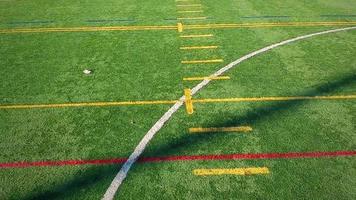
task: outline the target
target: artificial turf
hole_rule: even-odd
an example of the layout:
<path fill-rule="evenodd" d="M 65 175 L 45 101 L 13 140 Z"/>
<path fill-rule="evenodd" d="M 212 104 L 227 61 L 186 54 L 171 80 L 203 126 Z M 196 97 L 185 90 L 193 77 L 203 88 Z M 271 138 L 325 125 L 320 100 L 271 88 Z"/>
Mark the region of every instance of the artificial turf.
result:
<path fill-rule="evenodd" d="M 0 34 L 0 105 L 143 100 L 177 100 L 183 93 L 183 89 L 195 86 L 199 82 L 182 82 L 185 77 L 206 76 L 246 54 L 271 44 L 302 35 L 337 28 L 333 26 L 291 27 L 191 30 L 180 33 L 174 30 L 90 32 L 28 33 Z M 315 100 L 311 101 L 194 104 L 195 114 L 187 115 L 184 109 L 180 109 L 160 132 L 153 139 L 142 156 L 196 155 L 240 153 L 327 151 L 355 150 L 356 111 L 355 100 Z M 118 199 L 346 199 L 356 199 L 355 158 L 309 158 L 304 159 L 170 162 L 148 163 L 135 165 L 119 191 Z M 0 162 L 84 159 L 127 158 L 149 129 L 171 105 L 146 105 L 144 106 L 67 108 L 0 110 Z M 227 73 L 231 80 L 213 81 L 193 98 L 219 98 L 242 97 L 342 95 L 356 94 L 356 31 L 346 31 L 311 38 L 278 48 L 243 62 Z M 117 26 L 138 25 L 176 25 L 176 18 L 184 15 L 176 13 L 176 1 L 78 1 L 0 1 L 0 29 L 49 27 Z M 38 167 L 19 169 L 0 169 L 0 199 L 100 199 L 121 165 L 89 166 Z M 190 16 L 208 16 L 207 20 L 183 22 L 187 24 L 310 21 L 356 21 L 356 1 L 349 0 L 333 1 L 329 0 L 307 1 L 242 1 L 230 0 L 222 2 L 207 0 L 197 2 L 202 4 L 203 13 L 190 14 Z M 192 174 L 192 170 L 198 168 L 230 168 L 252 166 L 265 166 L 270 168 L 271 174 L 252 176 L 225 176 L 197 177 Z M 212 133 L 192 135 L 187 132 L 189 127 L 226 127 L 248 125 L 254 129 L 248 133 Z M 224 63 L 193 65 L 180 64 L 182 60 L 196 60 L 201 59 L 223 59 Z M 218 45 L 218 50 L 179 50 L 180 46 L 197 46 L 202 45 Z M 178 38 L 183 34 L 214 34 L 209 38 Z M 92 68 L 95 73 L 87 77 L 81 73 L 84 68 Z"/>

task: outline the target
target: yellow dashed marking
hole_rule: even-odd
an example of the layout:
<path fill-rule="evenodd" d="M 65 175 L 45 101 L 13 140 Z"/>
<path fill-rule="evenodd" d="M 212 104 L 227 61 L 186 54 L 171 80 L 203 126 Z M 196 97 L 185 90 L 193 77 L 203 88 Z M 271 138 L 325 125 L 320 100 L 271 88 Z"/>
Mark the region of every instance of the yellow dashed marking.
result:
<path fill-rule="evenodd" d="M 203 5 L 199 4 L 179 4 L 181 5 L 177 5 L 177 7 L 200 7 Z"/>
<path fill-rule="evenodd" d="M 193 174 L 197 176 L 201 176 L 218 175 L 246 175 L 265 174 L 269 174 L 270 172 L 268 168 L 266 167 L 252 167 L 248 168 L 241 168 L 223 169 L 218 169 L 220 168 L 214 169 L 197 169 L 193 170 Z"/>
<path fill-rule="evenodd" d="M 198 35 L 182 35 L 179 37 L 184 38 L 196 38 L 209 37 L 213 37 L 213 34 L 202 34 Z"/>
<path fill-rule="evenodd" d="M 181 50 L 188 50 L 203 49 L 215 49 L 219 47 L 217 46 L 188 46 L 184 47 L 180 47 Z"/>
<path fill-rule="evenodd" d="M 186 89 L 184 90 L 185 100 L 186 110 L 188 114 L 193 114 L 194 110 L 193 111 L 193 106 L 191 96 L 191 91 L 190 89 Z"/>
<path fill-rule="evenodd" d="M 218 76 L 216 77 L 193 77 L 183 78 L 184 81 L 199 81 L 207 79 L 208 80 L 227 80 L 231 78 L 228 76 Z"/>
<path fill-rule="evenodd" d="M 185 61 L 181 61 L 182 64 L 197 64 L 212 63 L 220 63 L 224 61 L 221 59 L 212 59 L 210 60 L 193 60 Z"/>
<path fill-rule="evenodd" d="M 248 132 L 252 131 L 252 128 L 249 126 L 240 126 L 236 127 L 217 127 L 201 128 L 202 127 L 194 128 L 189 128 L 189 132 L 192 133 L 203 133 L 220 132 Z"/>
<path fill-rule="evenodd" d="M 206 17 L 181 17 L 177 18 L 177 20 L 203 20 L 208 18 Z"/>
<path fill-rule="evenodd" d="M 202 10 L 188 10 L 184 11 L 177 11 L 177 13 L 201 13 L 204 11 Z"/>

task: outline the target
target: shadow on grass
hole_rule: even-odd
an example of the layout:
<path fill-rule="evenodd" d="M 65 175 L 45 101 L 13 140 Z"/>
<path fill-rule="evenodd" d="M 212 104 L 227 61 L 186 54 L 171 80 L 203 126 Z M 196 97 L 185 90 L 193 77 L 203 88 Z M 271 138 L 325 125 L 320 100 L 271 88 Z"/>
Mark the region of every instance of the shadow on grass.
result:
<path fill-rule="evenodd" d="M 25 198 L 29 200 L 40 199 L 62 199 L 66 197 L 71 197 L 75 196 L 75 193 L 86 189 L 100 186 L 104 188 L 108 187 L 107 183 L 111 181 L 118 171 L 119 167 L 115 164 L 110 166 L 100 166 L 92 167 L 76 177 L 75 177 L 70 181 L 62 185 L 55 186 L 50 190 Z M 215 124 L 211 126 L 224 126 L 239 125 L 249 123 L 255 123 L 259 121 L 264 120 L 272 115 L 278 114 L 293 107 L 303 104 L 309 100 L 298 100 L 296 101 L 285 101 L 273 102 L 266 106 L 260 107 L 244 114 L 243 116 L 232 116 L 231 120 Z M 221 134 L 183 134 L 179 139 L 164 145 L 156 149 L 149 154 L 160 155 L 170 155 L 179 153 L 180 151 L 197 144 L 214 142 L 223 135 Z M 346 75 L 344 78 L 320 86 L 297 95 L 300 96 L 308 96 L 327 95 L 335 91 L 340 88 L 356 83 L 356 74 Z M 105 188 L 104 190 L 101 192 L 105 192 Z"/>

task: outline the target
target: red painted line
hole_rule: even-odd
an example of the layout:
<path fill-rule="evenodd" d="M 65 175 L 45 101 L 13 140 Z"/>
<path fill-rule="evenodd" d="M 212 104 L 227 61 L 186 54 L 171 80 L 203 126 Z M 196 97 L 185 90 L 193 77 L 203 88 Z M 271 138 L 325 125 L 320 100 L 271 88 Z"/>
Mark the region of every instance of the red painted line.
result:
<path fill-rule="evenodd" d="M 336 151 L 334 152 L 299 152 L 277 153 L 258 153 L 236 154 L 214 155 L 203 155 L 179 156 L 157 157 L 148 157 L 139 159 L 138 162 L 142 163 L 155 162 L 180 161 L 208 160 L 234 160 L 257 159 L 281 159 L 304 158 L 312 158 L 329 157 L 352 156 L 356 156 L 356 151 Z M 74 160 L 52 161 L 45 161 L 25 162 L 27 161 L 20 162 L 16 162 L 0 163 L 0 168 L 15 168 L 38 167 L 54 166 L 93 165 L 116 164 L 124 163 L 128 159 L 124 158 L 116 158 L 112 159 L 108 159 L 86 160 Z"/>

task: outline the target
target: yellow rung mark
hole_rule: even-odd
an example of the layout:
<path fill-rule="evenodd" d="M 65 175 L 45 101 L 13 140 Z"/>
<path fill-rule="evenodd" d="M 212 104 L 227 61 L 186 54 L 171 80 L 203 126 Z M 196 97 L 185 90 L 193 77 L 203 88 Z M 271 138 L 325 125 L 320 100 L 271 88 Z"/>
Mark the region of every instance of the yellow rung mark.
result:
<path fill-rule="evenodd" d="M 183 24 L 182 23 L 179 23 L 177 24 L 178 32 L 183 32 Z"/>
<path fill-rule="evenodd" d="M 177 7 L 200 7 L 203 5 L 199 4 L 180 4 L 182 5 L 177 5 Z"/>
<path fill-rule="evenodd" d="M 194 128 L 189 128 L 189 132 L 192 133 L 202 133 L 219 132 L 248 132 L 252 131 L 252 128 L 249 126 L 240 126 L 236 127 L 217 127 L 201 128 L 202 127 Z"/>
<path fill-rule="evenodd" d="M 251 167 L 247 168 L 241 168 L 223 169 L 219 168 L 215 169 L 197 169 L 193 170 L 193 174 L 197 176 L 219 175 L 246 175 L 265 174 L 269 174 L 270 172 L 268 168 L 266 167 Z"/>
<path fill-rule="evenodd" d="M 193 109 L 193 105 L 191 97 L 191 90 L 189 89 L 184 89 L 185 100 L 186 110 L 188 114 L 193 114 L 194 110 Z"/>
<path fill-rule="evenodd" d="M 217 46 L 189 46 L 185 47 L 180 47 L 181 50 L 188 50 L 203 49 L 215 49 L 219 47 Z"/>
<path fill-rule="evenodd" d="M 200 20 L 207 19 L 207 17 L 181 17 L 177 18 L 177 20 Z"/>
<path fill-rule="evenodd" d="M 213 34 L 202 34 L 198 35 L 182 35 L 179 37 L 184 38 L 196 38 L 209 37 L 213 37 Z"/>
<path fill-rule="evenodd" d="M 184 11 L 177 11 L 177 13 L 201 13 L 204 11 L 202 10 L 188 10 Z"/>
<path fill-rule="evenodd" d="M 207 79 L 208 80 L 227 80 L 231 78 L 228 76 L 218 76 L 216 77 L 195 77 L 183 78 L 184 81 L 198 81 Z"/>
<path fill-rule="evenodd" d="M 185 61 L 181 61 L 182 64 L 197 64 L 212 63 L 220 63 L 224 61 L 221 59 L 213 59 L 211 60 L 195 60 Z"/>

